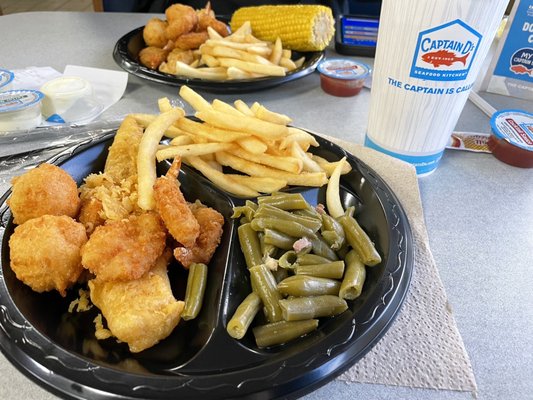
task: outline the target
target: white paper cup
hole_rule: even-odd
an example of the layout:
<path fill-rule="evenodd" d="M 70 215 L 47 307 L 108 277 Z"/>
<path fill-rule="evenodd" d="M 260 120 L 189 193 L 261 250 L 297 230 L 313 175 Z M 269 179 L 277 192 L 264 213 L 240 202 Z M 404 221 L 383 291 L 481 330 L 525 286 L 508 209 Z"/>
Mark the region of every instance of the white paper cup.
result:
<path fill-rule="evenodd" d="M 365 145 L 414 164 L 419 175 L 429 174 L 437 168 L 447 142 L 455 126 L 495 35 L 509 0 L 383 0 L 382 4 L 371 92 L 371 103 Z"/>

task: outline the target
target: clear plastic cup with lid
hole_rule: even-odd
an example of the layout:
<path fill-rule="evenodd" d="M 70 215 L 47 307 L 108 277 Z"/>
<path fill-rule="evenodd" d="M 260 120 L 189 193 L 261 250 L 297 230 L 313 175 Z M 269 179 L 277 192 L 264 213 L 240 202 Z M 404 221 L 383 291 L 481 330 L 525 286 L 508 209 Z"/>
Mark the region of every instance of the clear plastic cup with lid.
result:
<path fill-rule="evenodd" d="M 0 93 L 0 132 L 30 130 L 40 125 L 42 121 L 41 108 L 42 100 L 44 96 L 41 92 L 33 90 L 13 90 Z"/>
<path fill-rule="evenodd" d="M 320 80 L 322 89 L 329 94 L 340 97 L 349 97 L 357 95 L 361 90 L 364 85 L 365 80 L 369 75 L 371 70 L 369 66 L 363 63 L 350 59 L 334 58 L 322 61 L 317 68 L 320 73 Z"/>
<path fill-rule="evenodd" d="M 46 96 L 43 100 L 43 115 L 47 121 L 51 122 L 68 123 L 82 123 L 90 120 L 100 113 L 103 107 L 93 96 L 93 89 L 90 82 L 80 77 L 72 76 L 64 76 L 52 80 L 44 84 L 40 90 Z"/>

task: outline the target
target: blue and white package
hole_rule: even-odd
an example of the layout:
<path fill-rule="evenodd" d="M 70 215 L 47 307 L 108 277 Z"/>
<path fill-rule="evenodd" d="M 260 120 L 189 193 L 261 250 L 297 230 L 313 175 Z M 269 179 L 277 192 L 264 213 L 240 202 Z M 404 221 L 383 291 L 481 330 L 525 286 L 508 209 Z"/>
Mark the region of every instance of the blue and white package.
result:
<path fill-rule="evenodd" d="M 533 100 L 533 0 L 516 0 L 505 30 L 482 86 L 486 91 L 529 100 Z"/>

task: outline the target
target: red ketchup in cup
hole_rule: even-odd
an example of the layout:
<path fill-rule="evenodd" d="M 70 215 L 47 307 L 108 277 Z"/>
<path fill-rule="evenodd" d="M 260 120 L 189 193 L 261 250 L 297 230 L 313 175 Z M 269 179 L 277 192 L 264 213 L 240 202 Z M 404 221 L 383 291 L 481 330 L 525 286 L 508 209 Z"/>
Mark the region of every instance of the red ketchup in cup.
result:
<path fill-rule="evenodd" d="M 329 94 L 340 97 L 348 97 L 357 95 L 361 90 L 364 84 L 366 78 L 370 72 L 370 67 L 365 64 L 348 59 L 333 58 L 324 60 L 320 63 L 317 68 L 320 73 L 320 80 L 322 89 Z"/>

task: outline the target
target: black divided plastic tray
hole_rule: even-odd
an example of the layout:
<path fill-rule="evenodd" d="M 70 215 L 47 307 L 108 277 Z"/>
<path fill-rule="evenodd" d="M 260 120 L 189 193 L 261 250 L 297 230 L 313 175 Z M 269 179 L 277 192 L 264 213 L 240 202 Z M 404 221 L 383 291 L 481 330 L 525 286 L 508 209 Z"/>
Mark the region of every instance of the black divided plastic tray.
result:
<path fill-rule="evenodd" d="M 229 93 L 239 93 L 250 92 L 274 87 L 306 76 L 314 72 L 318 64 L 324 56 L 324 52 L 309 52 L 301 53 L 294 51 L 292 57 L 294 61 L 304 55 L 305 60 L 302 66 L 293 71 L 288 72 L 285 76 L 275 77 L 267 77 L 251 79 L 216 81 L 205 80 L 183 76 L 164 73 L 146 67 L 140 64 L 138 57 L 140 50 L 146 46 L 142 35 L 144 27 L 139 27 L 120 38 L 115 45 L 113 52 L 113 57 L 115 61 L 121 68 L 130 73 L 141 78 L 167 85 L 174 86 L 187 85 L 194 88 L 201 89 L 212 92 Z"/>
<path fill-rule="evenodd" d="M 185 166 L 180 175 L 181 188 L 188 200 L 198 199 L 221 212 L 226 220 L 222 240 L 209 266 L 209 274 L 203 309 L 197 319 L 181 322 L 170 336 L 155 346 L 138 354 L 129 353 L 126 345 L 111 339 L 95 341 L 93 320 L 98 311 L 94 309 L 83 313 L 68 314 L 68 305 L 77 295 L 76 288 L 71 289 L 65 299 L 55 292 L 38 294 L 17 280 L 11 268 L 8 241 L 14 229 L 11 214 L 5 202 L 10 191 L 0 199 L 1 268 L 0 273 L 0 350 L 22 372 L 47 389 L 64 398 L 111 399 L 256 399 L 297 398 L 325 384 L 356 363 L 384 334 L 398 312 L 408 289 L 413 267 L 412 237 L 407 218 L 397 198 L 381 178 L 362 162 L 331 142 L 317 137 L 321 147 L 315 150 L 320 156 L 336 161 L 346 154 L 353 170 L 341 179 L 342 200 L 345 206 L 356 205 L 357 219 L 375 243 L 383 259 L 382 263 L 367 270 L 367 277 L 361 297 L 349 303 L 349 309 L 336 317 L 321 319 L 318 330 L 284 345 L 261 350 L 256 346 L 251 331 L 240 342 L 226 334 L 226 325 L 238 305 L 250 291 L 250 283 L 244 260 L 239 247 L 236 230 L 238 222 L 231 219 L 232 207 L 243 203 L 245 199 L 233 197 L 215 187 L 201 175 Z M 69 172 L 79 184 L 90 173 L 102 170 L 113 135 L 66 151 L 51 160 Z M 176 263 L 169 266 L 169 275 L 175 296 L 183 300 L 187 273 Z M 290 188 L 301 193 L 312 203 L 325 203 L 325 188 L 302 188 Z M 161 162 L 158 173 L 164 173 L 169 164 Z"/>

